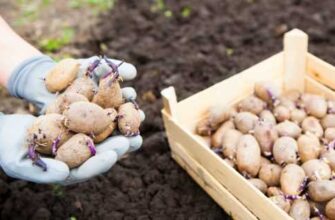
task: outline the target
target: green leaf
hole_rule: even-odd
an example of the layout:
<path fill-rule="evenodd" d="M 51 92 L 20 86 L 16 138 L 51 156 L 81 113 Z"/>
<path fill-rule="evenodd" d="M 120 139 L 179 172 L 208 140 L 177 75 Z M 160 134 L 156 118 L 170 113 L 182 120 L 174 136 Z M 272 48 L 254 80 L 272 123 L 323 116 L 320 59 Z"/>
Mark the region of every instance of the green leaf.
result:
<path fill-rule="evenodd" d="M 192 11 L 191 7 L 187 6 L 183 7 L 181 12 L 181 16 L 185 18 L 190 16 L 190 15 Z"/>
<path fill-rule="evenodd" d="M 173 14 L 171 10 L 167 10 L 164 12 L 164 16 L 168 18 L 172 17 L 173 15 Z"/>

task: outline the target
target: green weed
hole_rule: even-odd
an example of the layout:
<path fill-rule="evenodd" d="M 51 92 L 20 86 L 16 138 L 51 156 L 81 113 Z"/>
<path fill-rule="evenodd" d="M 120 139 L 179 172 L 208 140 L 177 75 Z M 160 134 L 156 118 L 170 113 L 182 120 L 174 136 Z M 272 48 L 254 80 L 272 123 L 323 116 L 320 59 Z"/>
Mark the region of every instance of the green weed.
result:
<path fill-rule="evenodd" d="M 109 10 L 113 8 L 116 3 L 116 0 L 70 0 L 68 4 L 70 8 L 79 8 L 88 7 L 92 8 L 92 9 L 95 14 Z"/>
<path fill-rule="evenodd" d="M 62 186 L 57 184 L 53 184 L 52 187 L 52 191 L 53 195 L 58 196 L 56 197 L 60 197 L 64 196 L 64 190 Z"/>
<path fill-rule="evenodd" d="M 35 21 L 38 17 L 39 16 L 39 12 L 45 7 L 49 5 L 53 0 L 36 0 L 32 1 L 26 0 L 16 0 L 16 3 L 19 8 L 19 15 L 14 24 L 19 26 L 27 24 L 29 22 Z"/>
<path fill-rule="evenodd" d="M 227 48 L 226 51 L 226 55 L 228 56 L 232 56 L 234 52 L 234 49 L 230 48 Z"/>
<path fill-rule="evenodd" d="M 186 6 L 182 8 L 181 12 L 181 16 L 185 18 L 189 17 L 192 11 L 191 7 L 187 6 Z"/>
<path fill-rule="evenodd" d="M 75 32 L 73 28 L 67 27 L 63 29 L 62 32 L 61 36 L 57 38 L 47 38 L 43 39 L 39 42 L 39 46 L 44 52 L 51 53 L 57 51 L 68 44 L 71 43 L 75 35 Z"/>
<path fill-rule="evenodd" d="M 173 12 L 167 8 L 167 7 L 164 0 L 155 0 L 152 4 L 150 8 L 151 12 L 155 13 L 159 13 L 159 12 L 163 14 L 165 17 L 169 18 L 173 16 Z"/>

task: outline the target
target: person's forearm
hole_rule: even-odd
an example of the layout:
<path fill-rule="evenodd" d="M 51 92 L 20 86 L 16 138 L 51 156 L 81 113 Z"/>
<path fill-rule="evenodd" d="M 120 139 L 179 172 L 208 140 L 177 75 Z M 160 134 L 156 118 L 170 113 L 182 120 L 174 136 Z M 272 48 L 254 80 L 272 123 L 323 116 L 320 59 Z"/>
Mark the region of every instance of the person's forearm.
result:
<path fill-rule="evenodd" d="M 16 67 L 23 61 L 27 59 L 41 54 L 41 52 L 35 48 L 14 32 L 4 19 L 0 15 L 0 84 L 6 86 L 11 74 Z"/>

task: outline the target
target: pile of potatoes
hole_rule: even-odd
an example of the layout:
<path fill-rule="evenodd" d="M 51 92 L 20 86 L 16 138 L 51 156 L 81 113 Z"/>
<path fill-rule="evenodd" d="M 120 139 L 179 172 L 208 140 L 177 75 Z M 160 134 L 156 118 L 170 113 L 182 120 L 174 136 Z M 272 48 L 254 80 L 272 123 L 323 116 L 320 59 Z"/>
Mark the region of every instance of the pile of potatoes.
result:
<path fill-rule="evenodd" d="M 109 61 L 102 64 L 100 60 L 93 62 L 82 76 L 77 78 L 80 65 L 76 59 L 64 59 L 57 64 L 54 68 L 47 73 L 45 80 L 45 85 L 49 92 L 57 93 L 56 99 L 51 103 L 47 107 L 44 115 L 39 116 L 28 130 L 27 141 L 29 149 L 28 155 L 37 165 L 46 170 L 47 168 L 39 156 L 39 153 L 45 155 L 55 157 L 56 160 L 62 161 L 72 168 L 78 167 L 96 153 L 95 143 L 100 143 L 110 136 L 116 129 L 120 133 L 126 136 L 134 136 L 139 134 L 139 129 L 141 121 L 138 107 L 135 102 L 128 102 L 123 98 L 120 86 L 121 77 L 119 76 L 117 66 Z M 97 70 L 100 65 L 105 65 L 104 74 L 99 81 L 98 86 L 92 78 L 94 77 L 93 71 Z"/>
<path fill-rule="evenodd" d="M 227 164 L 236 169 L 254 186 L 267 196 L 273 202 L 295 219 L 303 220 L 308 219 L 335 219 L 335 182 L 334 178 L 335 164 L 335 100 L 327 100 L 324 96 L 296 91 L 287 91 L 280 95 L 280 89 L 270 82 L 257 82 L 254 88 L 254 94 L 242 100 L 232 107 L 214 107 L 210 109 L 204 118 L 198 122 L 196 132 L 207 145 L 211 147 L 213 151 L 219 154 Z"/>

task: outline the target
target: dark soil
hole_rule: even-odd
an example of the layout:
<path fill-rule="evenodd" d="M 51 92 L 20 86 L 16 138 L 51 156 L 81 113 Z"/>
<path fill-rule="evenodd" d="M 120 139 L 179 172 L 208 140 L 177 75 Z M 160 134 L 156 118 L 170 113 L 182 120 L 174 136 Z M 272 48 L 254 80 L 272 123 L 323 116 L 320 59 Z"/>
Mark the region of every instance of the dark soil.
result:
<path fill-rule="evenodd" d="M 74 216 L 78 219 L 181 219 L 229 219 L 223 210 L 196 185 L 192 180 L 171 158 L 160 114 L 161 104 L 159 90 L 171 85 L 175 86 L 179 98 L 183 99 L 248 67 L 281 50 L 282 46 L 282 34 L 287 30 L 297 27 L 307 32 L 310 37 L 310 51 L 332 63 L 335 63 L 334 35 L 335 31 L 334 15 L 335 5 L 332 0 L 315 1 L 311 0 L 283 0 L 279 1 L 257 0 L 221 1 L 223 0 L 191 1 L 166 1 L 166 8 L 172 11 L 173 17 L 166 17 L 162 11 L 154 12 L 150 10 L 152 5 L 151 1 L 122 0 L 118 2 L 113 10 L 101 17 L 100 22 L 92 27 L 92 35 L 87 43 L 75 45 L 80 49 L 82 56 L 90 56 L 96 53 L 104 53 L 112 57 L 122 58 L 137 65 L 139 74 L 137 80 L 131 83 L 138 91 L 140 104 L 147 116 L 141 131 L 145 139 L 142 149 L 119 162 L 108 173 L 81 184 L 66 187 L 39 185 L 11 179 L 3 175 L 0 181 L 0 201 L 1 219 L 64 219 Z M 182 9 L 187 6 L 191 8 L 191 14 L 187 17 L 180 16 Z"/>

